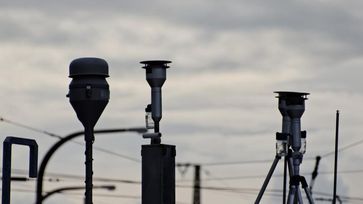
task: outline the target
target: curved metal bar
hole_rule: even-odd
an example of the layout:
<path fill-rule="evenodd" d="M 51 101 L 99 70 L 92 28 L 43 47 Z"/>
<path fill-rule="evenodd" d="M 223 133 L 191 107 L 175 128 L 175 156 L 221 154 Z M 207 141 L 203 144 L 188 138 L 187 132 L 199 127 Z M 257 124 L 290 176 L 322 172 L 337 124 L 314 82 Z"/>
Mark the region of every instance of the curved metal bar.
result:
<path fill-rule="evenodd" d="M 57 193 L 61 193 L 65 191 L 82 190 L 86 189 L 85 188 L 85 186 L 76 186 L 72 187 L 65 187 L 56 189 L 46 193 L 43 197 L 42 196 L 43 201 L 52 195 L 56 194 Z M 103 186 L 93 186 L 93 189 L 101 189 L 114 190 L 117 188 L 113 185 L 105 185 Z"/>
<path fill-rule="evenodd" d="M 77 137 L 84 135 L 84 131 L 80 131 L 73 133 L 66 136 L 61 139 L 51 147 L 45 155 L 40 165 L 38 174 L 36 190 L 36 204 L 41 204 L 44 198 L 42 197 L 43 183 L 44 173 L 47 165 L 50 159 L 57 150 L 65 143 Z M 145 128 L 120 128 L 116 129 L 109 129 L 95 130 L 94 132 L 95 134 L 106 133 L 127 132 L 132 132 L 143 133 L 147 131 L 147 129 Z"/>

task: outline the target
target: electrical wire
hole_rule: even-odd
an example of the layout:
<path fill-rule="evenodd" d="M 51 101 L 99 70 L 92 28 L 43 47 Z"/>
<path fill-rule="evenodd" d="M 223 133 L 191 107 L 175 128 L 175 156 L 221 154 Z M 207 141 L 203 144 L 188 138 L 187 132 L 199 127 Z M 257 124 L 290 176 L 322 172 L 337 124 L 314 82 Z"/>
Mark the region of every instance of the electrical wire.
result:
<path fill-rule="evenodd" d="M 0 117 L 0 122 L 5 122 L 9 124 L 36 132 L 44 134 L 51 137 L 59 139 L 63 139 L 63 136 L 47 131 L 32 127 L 28 125 L 23 124 L 19 122 L 17 122 L 7 119 L 3 117 Z M 140 159 L 139 159 L 129 156 L 122 154 L 109 150 L 99 147 L 94 145 L 93 148 L 94 150 L 105 153 L 111 155 L 134 162 L 141 163 Z M 71 140 L 71 142 L 79 145 L 84 146 L 84 143 Z"/>
<path fill-rule="evenodd" d="M 219 177 L 207 178 L 203 179 L 203 181 L 222 180 L 234 180 L 253 179 L 257 179 L 264 178 L 267 176 L 265 175 L 244 175 L 240 176 L 236 176 L 224 177 Z M 337 173 L 342 174 L 354 174 L 363 173 L 363 169 L 359 169 L 355 170 L 346 170 L 340 171 Z M 319 172 L 319 174 L 332 174 L 335 172 L 327 171 L 321 171 L 323 172 Z M 271 177 L 283 177 L 283 174 L 275 174 Z M 191 180 L 180 180 L 177 182 L 189 182 L 193 180 Z M 306 173 L 301 173 L 304 174 L 311 174 L 308 172 Z"/>
<path fill-rule="evenodd" d="M 47 131 L 32 127 L 21 123 L 17 122 L 1 117 L 0 118 L 0 122 L 5 122 L 9 124 L 11 124 L 15 126 L 24 128 L 25 129 L 31 130 L 35 132 L 42 133 L 51 137 L 57 138 L 58 139 L 62 139 L 63 137 L 57 134 L 52 133 Z"/>
<path fill-rule="evenodd" d="M 253 195 L 261 189 L 247 188 L 227 188 L 221 187 L 205 186 L 201 186 L 201 189 L 205 189 L 205 190 L 226 192 L 242 194 L 253 194 Z M 121 198 L 138 199 L 142 198 L 140 196 L 128 195 L 123 195 L 101 194 L 97 194 L 97 193 L 93 196 L 100 197 L 104 197 Z M 274 189 L 270 189 L 272 190 L 266 190 L 266 195 L 269 196 L 276 196 L 280 197 L 282 192 L 282 190 Z M 350 201 L 363 201 L 362 197 L 341 196 L 339 197 L 343 200 Z M 13 188 L 12 191 L 18 192 L 33 193 L 34 193 L 34 190 L 24 189 Z M 324 196 L 332 196 L 328 193 L 320 192 L 314 192 L 315 195 Z M 63 193 L 61 194 L 68 195 L 76 195 L 83 196 L 83 194 L 72 193 L 66 192 L 68 193 Z M 184 185 L 186 186 L 184 186 L 180 185 L 175 187 L 184 188 L 193 188 L 193 186 Z M 181 203 L 183 202 L 179 202 L 177 203 Z"/>
<path fill-rule="evenodd" d="M 269 163 L 272 161 L 269 159 L 262 159 L 260 160 L 251 160 L 239 161 L 221 162 L 217 162 L 201 163 L 202 166 L 216 166 L 233 165 L 239 165 L 252 164 L 256 164 Z M 311 161 L 316 159 L 312 157 L 307 157 L 303 159 L 305 160 L 303 161 Z"/>
<path fill-rule="evenodd" d="M 356 146 L 363 144 L 363 140 L 359 140 L 355 142 L 347 145 L 338 149 L 338 152 L 341 152 Z M 331 151 L 333 152 L 329 152 L 321 156 L 323 157 L 327 157 L 333 155 L 334 155 L 335 151 Z"/>
<path fill-rule="evenodd" d="M 22 123 L 7 119 L 3 117 L 0 117 L 0 122 L 4 122 L 20 127 L 40 133 L 47 135 L 54 138 L 60 139 L 64 138 L 63 137 L 57 134 L 51 132 L 26 125 Z M 265 159 L 263 160 L 249 160 L 243 161 L 217 162 L 201 163 L 202 166 L 222 166 L 235 165 L 256 164 L 267 163 L 271 162 L 271 160 Z M 121 158 L 136 162 L 141 163 L 139 159 L 122 154 L 99 147 L 95 146 L 94 145 L 94 149 L 101 152 Z M 338 152 L 344 151 L 353 147 L 363 144 L 363 140 L 359 140 L 355 142 L 339 148 Z M 333 155 L 334 155 L 334 151 L 321 155 L 323 156 L 320 157 L 327 157 Z M 303 161 L 308 161 L 315 160 L 315 158 L 313 157 L 306 157 Z M 71 141 L 80 145 L 83 145 L 83 143 L 75 141 Z"/>
<path fill-rule="evenodd" d="M 261 189 L 251 188 L 237 188 L 229 187 L 209 186 L 201 186 L 200 188 L 202 189 L 214 191 L 222 191 L 234 193 L 255 193 L 259 191 Z M 124 179 L 107 178 L 101 177 L 94 177 L 95 182 L 96 181 L 103 182 L 108 182 L 128 184 L 137 185 L 141 185 L 141 181 Z M 73 179 L 78 180 L 83 180 L 85 176 L 67 174 L 53 173 L 49 173 L 49 175 L 54 176 L 61 178 Z M 341 200 L 342 199 L 354 200 L 363 201 L 362 197 L 340 196 Z M 315 195 L 326 196 L 331 196 L 331 194 L 330 193 L 318 192 L 314 192 Z M 177 188 L 193 188 L 193 186 L 191 185 L 176 185 Z M 271 189 L 267 192 L 274 193 L 281 193 L 282 191 L 283 190 L 275 189 Z M 27 173 L 28 172 L 24 170 L 14 169 L 14 171 Z M 347 173 L 351 172 L 352 173 L 359 171 L 359 172 L 363 172 L 363 170 L 353 170 L 351 171 L 347 171 Z M 331 173 L 333 172 L 325 172 L 327 173 Z M 280 196 L 283 194 L 279 195 Z"/>

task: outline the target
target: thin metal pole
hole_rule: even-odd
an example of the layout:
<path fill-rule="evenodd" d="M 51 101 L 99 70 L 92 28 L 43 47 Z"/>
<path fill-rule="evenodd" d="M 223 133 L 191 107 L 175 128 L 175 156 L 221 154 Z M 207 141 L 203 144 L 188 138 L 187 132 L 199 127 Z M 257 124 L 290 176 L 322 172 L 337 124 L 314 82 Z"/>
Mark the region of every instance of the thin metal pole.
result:
<path fill-rule="evenodd" d="M 4 141 L 3 146 L 3 161 L 2 174 L 3 172 L 2 179 L 2 204 L 10 204 L 10 198 L 11 186 L 10 188 L 11 182 L 11 159 L 12 157 L 11 152 L 12 154 L 11 148 L 11 144 L 9 143 L 5 143 Z"/>
<path fill-rule="evenodd" d="M 339 130 L 339 110 L 337 110 L 336 113 L 336 126 L 335 143 L 335 153 L 334 170 L 334 182 L 333 199 L 333 204 L 336 204 L 336 200 L 337 182 L 337 175 L 338 157 L 338 148 Z"/>
<path fill-rule="evenodd" d="M 284 158 L 284 173 L 283 177 L 284 175 L 283 182 L 283 204 L 286 204 L 286 193 L 287 183 L 286 185 L 287 179 L 287 164 L 288 160 L 287 159 L 287 154 Z"/>
<path fill-rule="evenodd" d="M 193 204 L 201 204 L 201 180 L 200 175 L 201 167 L 200 165 L 196 165 L 194 166 L 195 170 L 193 191 Z"/>
<path fill-rule="evenodd" d="M 93 147 L 94 137 L 93 128 L 85 128 L 85 176 L 85 204 L 93 204 Z"/>

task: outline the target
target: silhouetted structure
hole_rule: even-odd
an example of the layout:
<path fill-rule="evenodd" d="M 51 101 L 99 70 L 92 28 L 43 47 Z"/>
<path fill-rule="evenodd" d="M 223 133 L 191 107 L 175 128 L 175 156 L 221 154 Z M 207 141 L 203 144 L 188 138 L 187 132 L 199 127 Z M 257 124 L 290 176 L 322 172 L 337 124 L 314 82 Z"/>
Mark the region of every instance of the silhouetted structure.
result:
<path fill-rule="evenodd" d="M 262 198 L 264 192 L 278 163 L 283 155 L 285 158 L 285 165 L 287 164 L 289 170 L 290 180 L 289 191 L 287 203 L 289 204 L 298 203 L 303 204 L 301 192 L 298 185 L 301 183 L 304 189 L 310 204 L 314 203 L 310 190 L 304 177 L 300 175 L 300 165 L 303 159 L 303 155 L 306 150 L 306 131 L 301 131 L 301 118 L 305 110 L 305 101 L 307 98 L 308 93 L 290 92 L 275 92 L 279 95 L 277 97 L 279 100 L 279 110 L 283 117 L 282 124 L 282 133 L 277 133 L 276 136 L 277 141 L 276 144 L 276 154 L 275 159 L 271 167 L 254 204 L 258 204 Z M 285 192 L 286 188 L 286 179 L 284 179 L 284 186 L 283 203 L 286 202 Z"/>
<path fill-rule="evenodd" d="M 142 137 L 151 139 L 151 145 L 142 145 L 142 204 L 175 204 L 175 154 L 176 156 L 175 146 L 169 145 L 161 144 L 161 136 L 159 123 L 162 117 L 162 100 L 161 89 L 166 79 L 166 73 L 167 65 L 170 61 L 155 60 L 153 61 L 145 61 L 141 62 L 146 70 L 146 79 L 151 88 L 151 113 L 154 124 L 154 133 L 145 133 Z M 146 111 L 150 111 L 150 105 Z"/>
<path fill-rule="evenodd" d="M 84 136 L 85 132 L 84 131 L 80 131 L 68 135 L 62 138 L 51 147 L 46 153 L 40 165 L 39 170 L 37 181 L 36 190 L 36 204 L 41 204 L 43 200 L 43 180 L 45 172 L 45 170 L 50 159 L 59 148 L 67 142 L 75 138 L 80 136 Z M 118 128 L 116 129 L 108 129 L 96 130 L 95 129 L 94 134 L 108 133 L 129 132 L 133 132 L 142 133 L 146 132 L 146 128 Z"/>
<path fill-rule="evenodd" d="M 12 150 L 12 146 L 13 144 L 22 145 L 28 146 L 30 148 L 29 165 L 29 177 L 36 178 L 37 176 L 38 154 L 38 146 L 35 140 L 23 138 L 13 137 L 7 137 L 3 143 L 3 153 L 2 186 L 2 204 L 10 204 L 10 200 L 11 194 L 10 192 L 11 188 L 11 168 Z"/>
<path fill-rule="evenodd" d="M 102 113 L 108 102 L 110 93 L 109 90 L 109 86 L 105 78 L 108 77 L 108 65 L 105 60 L 97 58 L 80 58 L 71 62 L 69 69 L 70 73 L 72 80 L 69 86 L 69 95 L 70 102 L 76 113 L 78 118 L 85 128 L 85 155 L 86 159 L 85 164 L 86 168 L 85 177 L 86 175 L 85 182 L 86 187 L 85 196 L 85 204 L 93 204 L 92 194 L 93 160 L 92 155 L 93 149 L 94 135 L 93 131 L 94 127 Z"/>

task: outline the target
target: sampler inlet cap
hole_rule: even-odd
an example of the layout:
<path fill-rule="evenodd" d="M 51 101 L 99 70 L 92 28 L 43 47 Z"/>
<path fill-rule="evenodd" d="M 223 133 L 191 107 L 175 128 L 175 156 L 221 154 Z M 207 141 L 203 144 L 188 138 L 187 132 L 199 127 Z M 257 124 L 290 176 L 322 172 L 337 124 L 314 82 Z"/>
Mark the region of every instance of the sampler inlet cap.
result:
<path fill-rule="evenodd" d="M 169 68 L 168 63 L 171 63 L 171 61 L 165 60 L 149 60 L 145 61 L 141 61 L 140 63 L 145 65 L 141 68 L 146 68 L 144 69 L 158 67 L 162 66 L 160 67 L 162 68 Z"/>
<path fill-rule="evenodd" d="M 281 91 L 275 91 L 274 93 L 275 93 L 279 95 L 275 97 L 278 98 L 291 98 L 300 97 L 304 99 L 307 99 L 307 95 L 309 95 L 309 93 L 303 92 L 297 92 Z"/>
<path fill-rule="evenodd" d="M 87 57 L 83 58 L 79 58 L 72 61 L 69 67 L 69 77 L 74 78 L 72 77 L 83 76 L 88 76 L 92 75 L 97 76 L 109 77 L 108 65 L 106 61 L 104 59 L 91 57 Z"/>

